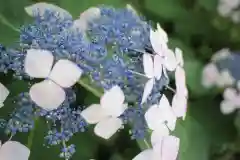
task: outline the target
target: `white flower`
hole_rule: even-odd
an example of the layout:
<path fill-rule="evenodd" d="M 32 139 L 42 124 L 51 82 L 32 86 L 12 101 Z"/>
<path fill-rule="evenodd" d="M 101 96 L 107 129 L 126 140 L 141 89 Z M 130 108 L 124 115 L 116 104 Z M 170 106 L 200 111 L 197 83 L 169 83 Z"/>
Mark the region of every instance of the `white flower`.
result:
<path fill-rule="evenodd" d="M 147 81 L 145 85 L 141 103 L 144 103 L 147 99 L 147 98 L 150 94 L 153 88 L 155 81 L 155 77 L 158 81 L 161 77 L 162 73 L 162 68 L 161 59 L 160 59 L 156 56 L 154 56 L 154 61 L 152 58 L 150 54 L 143 54 L 143 64 L 145 75 L 145 76 L 150 79 Z"/>
<path fill-rule="evenodd" d="M 179 151 L 180 139 L 174 136 L 165 136 L 160 139 L 159 139 L 158 143 L 154 144 L 153 147 L 154 148 L 143 150 L 145 151 L 140 152 L 137 156 L 132 159 L 135 160 L 175 160 L 177 159 L 178 151 Z"/>
<path fill-rule="evenodd" d="M 186 84 L 186 77 L 185 72 L 183 68 L 184 63 L 183 59 L 182 52 L 180 49 L 176 48 L 175 51 L 177 63 L 178 64 L 176 68 L 175 74 L 175 78 L 176 92 L 173 98 L 172 103 L 172 107 L 174 112 L 177 117 L 181 117 L 184 119 L 186 115 L 187 110 L 187 106 L 188 92 Z"/>
<path fill-rule="evenodd" d="M 15 141 L 8 141 L 2 145 L 0 149 L 0 159 L 3 160 L 28 160 L 30 155 L 30 150 L 26 147 L 20 143 Z"/>
<path fill-rule="evenodd" d="M 66 15 L 71 16 L 71 14 L 67 11 L 55 5 L 48 3 L 42 2 L 38 2 L 40 3 L 36 3 L 32 5 L 25 7 L 25 10 L 29 16 L 35 16 L 36 12 L 37 13 L 42 16 L 43 16 L 45 11 L 48 10 L 54 11 L 56 12 L 56 16 L 61 16 L 59 17 L 64 18 Z"/>
<path fill-rule="evenodd" d="M 229 114 L 236 110 L 236 109 L 240 108 L 240 94 L 236 92 L 238 91 L 237 90 L 233 88 L 226 88 L 224 91 L 223 95 L 224 99 L 221 103 L 220 106 L 221 112 L 224 114 Z"/>
<path fill-rule="evenodd" d="M 65 99 L 65 93 L 64 88 L 68 88 L 75 84 L 79 79 L 82 73 L 82 71 L 77 65 L 70 61 L 65 59 L 62 59 L 56 62 L 56 63 L 53 67 L 54 58 L 51 52 L 46 50 L 29 49 L 26 56 L 25 61 L 25 71 L 30 77 L 37 78 L 45 78 L 45 80 L 41 82 L 34 84 L 30 89 L 29 93 L 32 100 L 39 106 L 47 110 L 51 110 L 55 109 L 60 106 Z"/>
<path fill-rule="evenodd" d="M 123 124 L 122 119 L 118 118 L 126 109 L 128 104 L 124 104 L 125 97 L 123 92 L 119 86 L 115 86 L 110 89 L 110 90 L 106 91 L 102 97 L 101 96 L 100 104 L 94 104 L 90 106 L 81 112 L 82 117 L 90 124 L 96 124 L 95 128 L 94 129 L 95 134 L 105 139 L 108 139 L 121 128 Z"/>
<path fill-rule="evenodd" d="M 1 83 L 0 84 L 0 108 L 4 106 L 3 102 L 4 102 L 9 94 L 9 90 Z"/>
<path fill-rule="evenodd" d="M 169 135 L 169 128 L 172 132 L 175 128 L 177 118 L 174 113 L 172 109 L 166 96 L 165 97 L 164 93 L 158 105 L 154 105 L 149 108 L 146 112 L 145 115 L 145 119 L 149 128 L 152 130 L 153 130 L 151 137 L 152 144 L 155 144 L 156 140 L 157 140 L 163 136 L 168 135 Z"/>
<path fill-rule="evenodd" d="M 219 79 L 220 75 L 220 74 L 215 64 L 214 63 L 210 63 L 206 65 L 203 69 L 202 74 L 202 78 L 201 82 L 204 87 L 208 88 L 212 87 L 217 84 L 217 82 L 220 78 Z"/>
<path fill-rule="evenodd" d="M 166 32 L 161 28 L 159 24 L 157 24 L 157 29 L 156 31 L 150 30 L 150 38 L 151 44 L 153 48 L 153 49 L 157 54 L 158 55 L 162 58 L 162 64 L 164 68 L 165 69 L 169 71 L 174 71 L 177 65 L 177 61 L 173 51 L 169 49 L 167 45 L 168 39 Z"/>

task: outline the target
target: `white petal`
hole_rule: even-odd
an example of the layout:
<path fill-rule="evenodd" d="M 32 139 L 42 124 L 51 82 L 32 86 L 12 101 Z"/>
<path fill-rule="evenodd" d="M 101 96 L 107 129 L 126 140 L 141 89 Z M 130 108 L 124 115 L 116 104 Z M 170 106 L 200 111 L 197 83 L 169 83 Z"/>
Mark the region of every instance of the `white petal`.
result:
<path fill-rule="evenodd" d="M 175 48 L 175 53 L 177 62 L 182 68 L 184 64 L 184 62 L 182 52 L 183 51 L 178 48 Z"/>
<path fill-rule="evenodd" d="M 49 74 L 52 68 L 53 63 L 54 59 L 54 58 L 51 52 L 46 50 L 33 49 L 29 49 L 28 51 L 27 49 L 27 55 L 26 55 L 24 67 L 25 67 L 25 71 L 30 77 L 39 78 L 46 78 Z"/>
<path fill-rule="evenodd" d="M 164 35 L 160 35 L 162 34 L 157 31 L 153 31 L 151 28 L 150 33 L 150 38 L 151 44 L 153 49 L 158 55 L 163 56 L 164 53 L 163 53 L 167 48 L 167 43 L 165 39 L 164 40 Z"/>
<path fill-rule="evenodd" d="M 54 11 L 59 14 L 60 17 L 64 17 L 65 15 L 69 15 L 70 17 L 70 13 L 63 9 L 55 5 L 47 3 L 41 2 L 40 3 L 36 3 L 32 5 L 25 7 L 25 10 L 29 16 L 35 16 L 36 12 L 40 15 L 43 16 L 45 11 L 48 10 Z"/>
<path fill-rule="evenodd" d="M 153 61 L 153 60 L 150 54 L 143 54 L 143 63 L 144 71 L 145 75 L 149 78 L 153 78 L 154 74 L 154 70 L 153 66 L 154 68 Z"/>
<path fill-rule="evenodd" d="M 151 93 L 154 85 L 154 81 L 156 80 L 153 79 L 149 79 L 146 83 L 145 85 L 143 94 L 141 104 L 142 104 L 146 101 L 148 97 Z"/>
<path fill-rule="evenodd" d="M 182 117 L 184 120 L 186 115 L 187 109 L 187 98 L 183 95 L 181 93 L 177 94 L 179 93 L 176 93 L 173 98 L 172 103 L 172 108 L 174 112 L 177 117 Z"/>
<path fill-rule="evenodd" d="M 100 104 L 92 104 L 81 112 L 81 116 L 85 119 L 87 123 L 91 124 L 95 124 L 99 122 L 108 116 L 104 111 L 105 111 L 101 106 Z"/>
<path fill-rule="evenodd" d="M 228 70 L 223 70 L 222 72 L 221 70 L 220 76 L 222 77 L 220 77 L 223 81 L 224 86 L 230 86 L 234 84 L 235 80 L 232 76 Z"/>
<path fill-rule="evenodd" d="M 159 121 L 166 122 L 167 125 L 169 129 L 173 131 L 175 128 L 177 118 L 173 111 L 172 107 L 170 105 L 168 100 L 165 95 L 163 95 L 159 103 L 159 107 L 158 105 L 160 112 L 159 117 Z"/>
<path fill-rule="evenodd" d="M 59 86 L 50 80 L 45 80 L 43 81 L 35 84 L 31 87 L 29 92 L 30 94 L 31 99 L 39 106 L 46 110 L 52 110 L 57 108 L 62 104 L 65 99 L 65 91 Z"/>
<path fill-rule="evenodd" d="M 156 156 L 160 160 L 176 160 L 179 150 L 180 143 L 180 139 L 174 136 L 165 136 L 162 141 L 162 142 L 155 145 L 154 144 L 153 151 L 154 149 L 154 154 L 153 154 L 155 159 L 157 160 Z"/>
<path fill-rule="evenodd" d="M 109 139 L 114 134 L 122 127 L 123 123 L 121 119 L 117 118 L 113 118 L 109 117 L 110 118 L 107 118 L 101 121 L 96 125 L 94 129 L 94 133 L 100 137 L 101 137 L 105 139 Z"/>
<path fill-rule="evenodd" d="M 168 38 L 167 34 L 162 28 L 158 22 L 157 25 L 157 32 L 160 38 L 161 36 L 163 40 L 167 43 L 168 42 Z"/>
<path fill-rule="evenodd" d="M 153 151 L 152 149 L 149 149 L 145 150 L 141 152 L 136 156 L 131 160 L 151 160 L 152 159 Z"/>
<path fill-rule="evenodd" d="M 2 103 L 3 105 L 3 103 L 9 94 L 9 90 L 1 83 L 0 84 L 0 103 Z"/>
<path fill-rule="evenodd" d="M 159 142 L 163 140 L 161 139 L 165 136 L 168 136 L 170 134 L 169 130 L 166 126 L 165 124 L 160 124 L 162 125 L 158 126 L 158 129 L 153 131 L 151 135 L 151 141 L 152 145 L 154 145 Z"/>
<path fill-rule="evenodd" d="M 76 64 L 68 60 L 59 60 L 54 66 L 49 76 L 49 79 L 53 80 L 56 83 L 62 87 L 66 88 L 70 87 L 76 83 L 79 79 L 81 77 L 82 71 Z"/>
<path fill-rule="evenodd" d="M 163 68 L 162 65 L 162 59 L 159 55 L 155 55 L 154 58 L 154 77 L 158 80 L 161 78 L 163 70 L 161 69 Z"/>
<path fill-rule="evenodd" d="M 78 28 L 82 31 L 85 32 L 88 28 L 88 23 L 94 20 L 95 19 L 99 18 L 101 16 L 101 12 L 99 8 L 95 7 L 92 7 L 88 9 L 81 13 L 79 19 L 78 19 L 74 21 L 74 25 L 73 26 Z"/>
<path fill-rule="evenodd" d="M 186 85 L 186 77 L 185 72 L 183 68 L 178 66 L 176 69 L 175 74 L 175 83 L 177 92 L 182 94 L 187 97 L 188 95 L 188 91 Z"/>
<path fill-rule="evenodd" d="M 159 102 L 159 106 L 161 107 L 162 106 L 166 106 L 164 107 L 168 106 L 166 107 L 170 106 L 170 104 L 166 96 L 163 94 Z"/>
<path fill-rule="evenodd" d="M 237 95 L 237 90 L 233 88 L 226 88 L 224 91 L 223 95 L 224 99 L 229 100 L 233 100 Z"/>
<path fill-rule="evenodd" d="M 105 109 L 106 113 L 107 114 L 116 117 L 120 116 L 126 109 L 127 107 L 127 105 L 123 104 L 125 99 L 124 93 L 123 92 L 119 86 L 115 86 L 110 89 L 111 90 L 106 91 L 102 97 L 101 98 L 100 103 L 103 109 Z"/>
<path fill-rule="evenodd" d="M 3 160 L 28 160 L 30 155 L 30 150 L 25 146 L 18 142 L 14 141 L 7 141 L 7 142 L 3 144 L 0 150 L 0 159 Z"/>
<path fill-rule="evenodd" d="M 206 65 L 203 70 L 202 75 L 202 84 L 204 87 L 209 88 L 216 84 L 219 80 L 220 76 L 220 74 L 215 64 L 211 63 L 210 63 Z"/>
<path fill-rule="evenodd" d="M 177 61 L 173 51 L 169 49 L 168 49 L 165 54 L 164 63 L 164 65 L 168 71 L 174 71 L 176 69 L 177 65 Z"/>
<path fill-rule="evenodd" d="M 159 118 L 162 114 L 160 108 L 156 105 L 151 106 L 146 112 L 145 115 L 145 119 L 148 126 L 151 130 L 156 130 L 160 128 L 158 127 L 161 127 L 164 121 L 163 120 Z"/>
<path fill-rule="evenodd" d="M 223 100 L 220 105 L 220 109 L 223 114 L 229 114 L 235 111 L 236 108 L 234 102 L 225 100 Z"/>

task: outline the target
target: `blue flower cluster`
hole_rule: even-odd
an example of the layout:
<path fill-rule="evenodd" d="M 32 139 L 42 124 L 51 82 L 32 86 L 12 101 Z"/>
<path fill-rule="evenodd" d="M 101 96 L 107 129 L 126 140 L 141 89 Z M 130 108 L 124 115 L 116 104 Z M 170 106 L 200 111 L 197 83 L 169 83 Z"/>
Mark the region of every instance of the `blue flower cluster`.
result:
<path fill-rule="evenodd" d="M 5 73 L 9 70 L 13 70 L 15 76 L 21 79 L 27 77 L 24 71 L 24 60 L 26 52 L 29 48 L 38 49 L 43 49 L 51 51 L 53 53 L 55 60 L 63 59 L 68 59 L 76 63 L 84 72 L 84 74 L 91 78 L 92 83 L 106 90 L 110 89 L 114 85 L 120 86 L 124 92 L 127 102 L 132 103 L 134 107 L 129 107 L 121 117 L 127 123 L 132 124 L 132 138 L 143 138 L 147 127 L 144 118 L 144 114 L 147 107 L 158 102 L 164 87 L 169 84 L 169 79 L 164 77 L 157 81 L 151 94 L 145 104 L 141 106 L 141 100 L 146 78 L 131 72 L 133 71 L 143 73 L 142 57 L 142 53 L 146 48 L 151 49 L 151 45 L 149 39 L 150 25 L 130 9 L 116 9 L 104 6 L 100 6 L 101 16 L 88 23 L 88 28 L 85 35 L 79 29 L 73 27 L 74 22 L 71 16 L 67 13 L 63 16 L 52 10 L 46 10 L 42 16 L 36 11 L 34 15 L 34 23 L 21 27 L 20 42 L 20 47 L 17 49 L 6 49 L 0 45 L 0 71 Z M 28 93 L 22 93 L 19 97 L 17 105 L 17 109 L 13 114 L 7 125 L 7 132 L 14 135 L 17 132 L 26 132 L 30 130 L 34 127 L 34 121 L 39 117 L 43 117 L 49 126 L 49 131 L 45 138 L 46 142 L 50 145 L 64 144 L 76 133 L 85 131 L 87 124 L 80 115 L 81 111 L 80 107 L 72 108 L 71 104 L 76 101 L 76 96 L 72 89 L 66 90 L 67 98 L 63 104 L 57 109 L 49 112 L 41 109 L 30 100 Z M 69 159 L 75 151 L 75 145 L 67 146 L 65 144 L 59 157 Z"/>

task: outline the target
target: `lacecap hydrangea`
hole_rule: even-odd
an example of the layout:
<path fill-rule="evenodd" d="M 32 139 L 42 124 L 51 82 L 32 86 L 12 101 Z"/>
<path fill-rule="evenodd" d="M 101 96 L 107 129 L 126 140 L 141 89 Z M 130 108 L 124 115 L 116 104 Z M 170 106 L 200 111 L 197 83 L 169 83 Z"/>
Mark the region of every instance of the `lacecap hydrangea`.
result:
<path fill-rule="evenodd" d="M 44 3 L 38 3 L 25 8 L 26 12 L 33 18 L 33 23 L 23 26 L 20 30 L 19 46 L 14 48 L 0 48 L 1 60 L 1 72 L 6 73 L 10 70 L 14 71 L 14 77 L 22 80 L 31 81 L 30 90 L 20 94 L 17 98 L 16 109 L 6 124 L 6 132 L 12 136 L 19 132 L 29 132 L 34 128 L 35 122 L 41 118 L 47 122 L 49 131 L 45 138 L 47 145 L 62 145 L 60 157 L 68 159 L 75 153 L 75 145 L 67 143 L 74 134 L 85 131 L 88 124 L 96 124 L 94 131 L 97 136 L 108 139 L 126 124 L 130 124 L 132 128 L 132 139 L 143 139 L 150 128 L 153 132 L 151 136 L 153 148 L 146 152 L 144 151 L 135 157 L 134 160 L 144 157 L 163 157 L 172 160 L 176 160 L 179 147 L 179 138 L 170 135 L 170 130 L 174 131 L 177 117 L 186 117 L 187 101 L 188 94 L 185 82 L 185 73 L 183 69 L 184 64 L 181 50 L 177 48 L 173 51 L 167 47 L 168 37 L 158 23 L 156 32 L 137 12 L 130 6 L 120 9 L 104 6 L 92 7 L 81 13 L 79 18 L 74 20 L 69 12 L 55 5 Z M 91 105 L 87 107 L 81 106 L 73 106 L 77 96 L 71 88 L 77 82 L 90 91 L 100 89 L 94 94 L 100 98 L 100 103 Z M 163 93 L 164 89 L 169 88 L 169 73 L 175 73 L 176 90 L 171 105 Z M 171 145 L 173 150 L 165 151 L 167 146 Z M 35 82 L 35 78 L 41 78 L 41 82 Z"/>

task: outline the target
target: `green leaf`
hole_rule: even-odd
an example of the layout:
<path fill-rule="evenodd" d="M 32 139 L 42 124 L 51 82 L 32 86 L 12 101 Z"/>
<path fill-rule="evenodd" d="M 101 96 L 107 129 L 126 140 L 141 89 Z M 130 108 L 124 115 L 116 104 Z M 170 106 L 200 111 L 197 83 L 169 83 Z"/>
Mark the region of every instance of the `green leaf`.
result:
<path fill-rule="evenodd" d="M 201 6 L 207 10 L 210 11 L 215 11 L 218 3 L 220 1 L 216 0 L 197 0 L 197 4 Z"/>
<path fill-rule="evenodd" d="M 170 19 L 172 20 L 181 18 L 188 14 L 186 10 L 181 5 L 180 1 L 172 0 L 147 0 L 145 1 L 146 9 L 147 9 L 157 14 L 161 17 L 166 19 Z"/>
<path fill-rule="evenodd" d="M 191 93 L 194 94 L 191 96 L 201 96 L 209 93 L 209 90 L 203 87 L 201 83 L 202 75 L 202 70 L 204 66 L 203 65 L 201 62 L 194 59 L 190 59 L 192 60 L 185 61 L 184 68 L 185 68 L 187 84 Z M 211 91 L 210 93 L 212 93 Z"/>
<path fill-rule="evenodd" d="M 208 135 L 205 131 L 203 127 L 196 121 L 192 117 L 188 116 L 187 118 L 186 116 L 186 122 L 185 120 L 183 128 L 184 127 L 186 135 L 187 139 L 182 139 L 181 135 L 180 137 L 180 141 L 181 139 L 180 146 L 179 159 L 182 160 L 208 160 L 209 158 L 209 154 L 210 140 Z"/>

